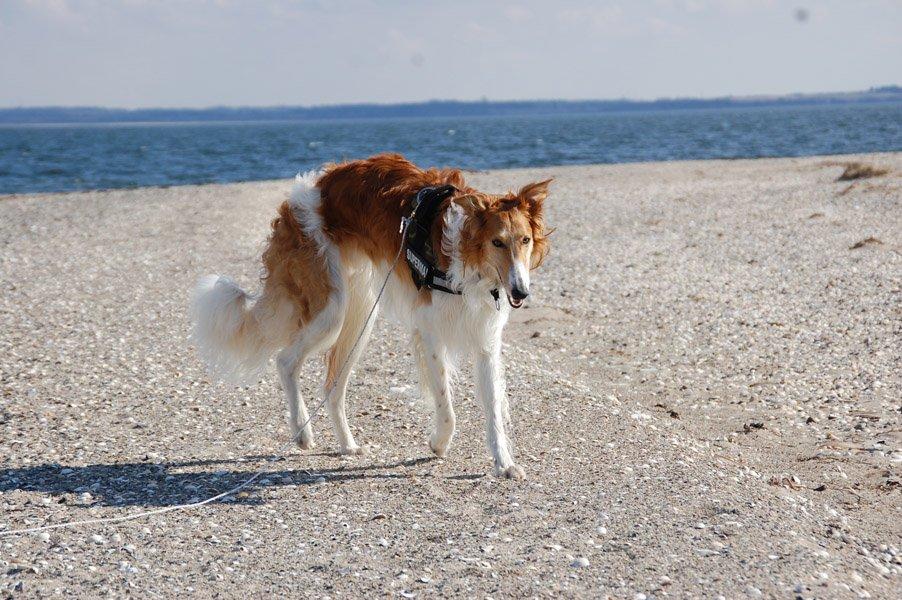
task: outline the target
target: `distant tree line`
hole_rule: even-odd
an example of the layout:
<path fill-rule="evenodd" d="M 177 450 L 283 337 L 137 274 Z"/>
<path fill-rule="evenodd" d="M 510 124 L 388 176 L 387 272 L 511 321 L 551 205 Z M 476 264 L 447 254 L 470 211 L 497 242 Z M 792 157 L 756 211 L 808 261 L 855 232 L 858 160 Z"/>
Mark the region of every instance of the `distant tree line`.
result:
<path fill-rule="evenodd" d="M 296 106 L 251 107 L 169 108 L 116 109 L 97 107 L 25 107 L 0 109 L 0 124 L 72 123 L 200 122 L 227 121 L 286 121 L 447 117 L 570 115 L 616 112 L 825 105 L 834 104 L 881 103 L 902 102 L 902 87 L 893 85 L 873 88 L 860 92 L 776 96 L 728 97 L 705 99 L 683 98 L 664 98 L 650 101 L 618 100 L 601 100 L 459 101 L 439 100 L 417 103 L 387 104 L 354 104 L 304 107 Z"/>

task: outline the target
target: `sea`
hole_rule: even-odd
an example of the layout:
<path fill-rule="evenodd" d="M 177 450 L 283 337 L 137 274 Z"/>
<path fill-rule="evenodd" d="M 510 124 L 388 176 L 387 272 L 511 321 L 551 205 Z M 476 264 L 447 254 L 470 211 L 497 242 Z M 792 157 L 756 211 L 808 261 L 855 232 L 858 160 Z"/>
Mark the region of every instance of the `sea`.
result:
<path fill-rule="evenodd" d="M 328 163 L 390 151 L 402 153 L 421 166 L 450 166 L 474 170 L 561 165 L 709 159 L 730 159 L 902 151 L 902 103 L 609 112 L 594 114 L 515 117 L 408 118 L 281 122 L 200 122 L 39 125 L 0 125 L 0 194 L 14 194 L 234 182 L 286 178 Z"/>

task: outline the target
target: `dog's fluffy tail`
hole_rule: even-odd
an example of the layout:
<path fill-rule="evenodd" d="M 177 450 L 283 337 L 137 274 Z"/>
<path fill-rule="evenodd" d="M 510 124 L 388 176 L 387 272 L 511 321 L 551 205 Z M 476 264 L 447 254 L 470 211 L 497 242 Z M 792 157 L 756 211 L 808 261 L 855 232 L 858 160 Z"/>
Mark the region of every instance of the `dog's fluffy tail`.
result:
<path fill-rule="evenodd" d="M 196 287 L 192 308 L 193 338 L 201 356 L 216 376 L 233 383 L 246 384 L 257 382 L 274 351 L 278 348 L 279 340 L 269 335 L 277 324 L 270 322 L 277 316 L 261 309 L 262 299 L 256 301 L 227 276 L 209 275 L 200 279 Z"/>

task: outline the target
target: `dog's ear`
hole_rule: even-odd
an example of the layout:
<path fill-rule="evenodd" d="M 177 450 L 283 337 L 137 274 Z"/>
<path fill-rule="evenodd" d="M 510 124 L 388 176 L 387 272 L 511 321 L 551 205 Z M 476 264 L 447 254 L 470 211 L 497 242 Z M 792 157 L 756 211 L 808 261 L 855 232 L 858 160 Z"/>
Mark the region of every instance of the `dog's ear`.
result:
<path fill-rule="evenodd" d="M 530 262 L 530 270 L 538 269 L 544 261 L 550 249 L 548 237 L 553 231 L 547 231 L 547 232 L 534 236 L 534 240 L 533 249 Z"/>
<path fill-rule="evenodd" d="M 543 208 L 543 204 L 548 195 L 548 188 L 553 179 L 548 179 L 543 181 L 531 183 L 524 186 L 520 189 L 517 195 L 526 205 L 531 216 L 538 217 L 542 214 Z"/>
<path fill-rule="evenodd" d="M 502 198 L 497 201 L 497 205 L 501 211 L 509 211 L 515 209 L 525 209 L 524 203 L 525 204 L 524 200 L 518 197 L 514 197 L 512 198 Z"/>
<path fill-rule="evenodd" d="M 489 203 L 487 199 L 473 194 L 469 194 L 453 199 L 454 203 L 461 207 L 466 215 L 472 217 L 479 217 L 488 209 Z"/>
<path fill-rule="evenodd" d="M 539 267 L 547 255 L 549 250 L 548 236 L 554 231 L 546 228 L 543 208 L 544 202 L 548 195 L 548 187 L 552 179 L 546 180 L 529 184 L 520 189 L 517 196 L 526 206 L 533 232 L 533 249 L 530 268 L 535 269 Z"/>

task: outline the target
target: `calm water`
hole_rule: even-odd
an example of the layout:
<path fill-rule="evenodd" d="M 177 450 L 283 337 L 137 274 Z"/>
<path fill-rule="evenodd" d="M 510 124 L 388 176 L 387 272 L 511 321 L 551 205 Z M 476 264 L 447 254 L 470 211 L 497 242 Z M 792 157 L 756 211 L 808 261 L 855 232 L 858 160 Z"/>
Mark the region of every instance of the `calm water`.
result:
<path fill-rule="evenodd" d="M 322 122 L 29 126 L 0 126 L 0 193 L 20 193 L 286 178 L 326 162 L 367 156 L 382 151 L 399 151 L 421 165 L 447 165 L 475 169 L 552 165 L 690 159 L 773 157 L 902 150 L 902 104 L 676 111 L 670 112 L 610 113 L 588 116 L 452 118 Z"/>

